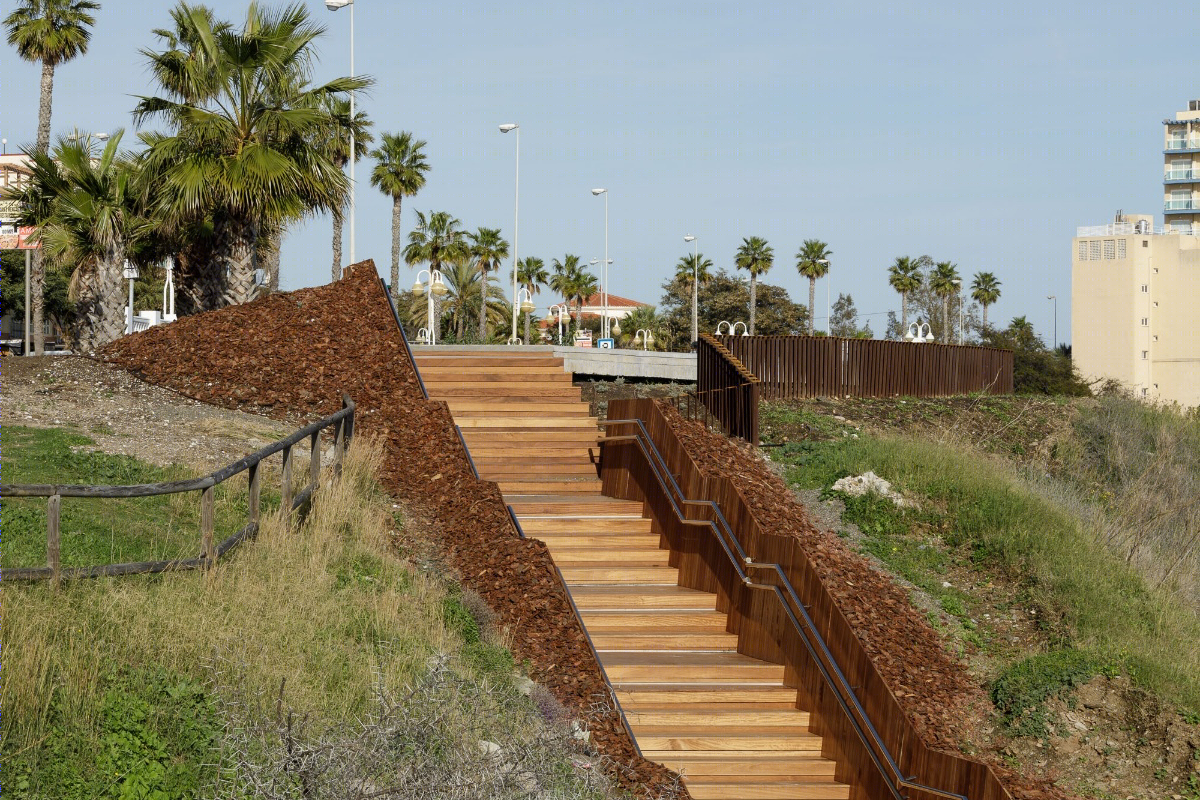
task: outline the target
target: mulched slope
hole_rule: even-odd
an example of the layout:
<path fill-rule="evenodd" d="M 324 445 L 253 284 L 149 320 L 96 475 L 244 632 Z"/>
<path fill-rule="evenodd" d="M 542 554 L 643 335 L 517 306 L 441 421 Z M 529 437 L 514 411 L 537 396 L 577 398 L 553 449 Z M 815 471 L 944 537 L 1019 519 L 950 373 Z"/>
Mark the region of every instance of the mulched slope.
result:
<path fill-rule="evenodd" d="M 250 304 L 192 316 L 121 339 L 103 350 L 101 358 L 151 383 L 168 387 L 188 397 L 222 407 L 256 411 L 280 418 L 319 418 L 340 408 L 343 391 L 357 402 L 356 432 L 383 437 L 386 452 L 381 482 L 431 523 L 450 562 L 461 574 L 462 582 L 480 593 L 512 633 L 514 657 L 531 662 L 531 677 L 549 688 L 564 705 L 580 713 L 593 709 L 589 717 L 593 745 L 607 758 L 620 785 L 639 794 L 657 795 L 676 782 L 673 773 L 638 756 L 616 712 L 595 714 L 594 705 L 610 696 L 543 543 L 518 538 L 496 484 L 475 479 L 445 403 L 425 400 L 372 260 L 349 267 L 343 280 L 327 286 L 271 295 Z"/>
<path fill-rule="evenodd" d="M 798 539 L 831 595 L 848 620 L 873 663 L 928 747 L 961 755 L 960 744 L 982 742 L 990 702 L 982 689 L 969 678 L 965 666 L 949 655 L 935 631 L 909 601 L 906 590 L 875 569 L 837 537 L 817 531 L 809 521 L 806 511 L 784 482 L 757 453 L 684 418 L 669 401 L 659 403 L 672 428 L 699 469 L 705 476 L 730 478 L 764 529 Z M 1014 797 L 1035 800 L 1072 797 L 1046 782 L 1030 780 L 994 763 L 993 768 Z"/>

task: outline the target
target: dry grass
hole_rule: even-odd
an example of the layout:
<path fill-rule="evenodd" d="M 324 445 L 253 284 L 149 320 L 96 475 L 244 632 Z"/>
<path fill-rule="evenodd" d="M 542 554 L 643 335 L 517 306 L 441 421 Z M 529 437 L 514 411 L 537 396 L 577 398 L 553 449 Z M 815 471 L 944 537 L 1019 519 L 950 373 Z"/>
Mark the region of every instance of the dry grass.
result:
<path fill-rule="evenodd" d="M 285 680 L 291 704 L 334 718 L 352 717 L 372 697 L 377 681 L 391 691 L 411 681 L 431 652 L 454 651 L 457 639 L 446 632 L 441 615 L 443 590 L 434 580 L 416 574 L 389 549 L 390 505 L 373 482 L 381 448 L 357 438 L 349 453 L 343 480 L 321 489 L 304 527 L 285 528 L 277 512 L 267 517 L 257 540 L 238 549 L 210 575 L 193 573 L 72 583 L 56 592 L 46 586 L 3 586 L 3 639 L 5 680 L 0 688 L 6 756 L 43 738 L 52 703 L 71 718 L 89 720 L 97 713 L 101 676 L 115 665 L 156 665 L 202 678 L 204 665 L 217 657 L 245 664 L 251 691 L 276 689 Z"/>

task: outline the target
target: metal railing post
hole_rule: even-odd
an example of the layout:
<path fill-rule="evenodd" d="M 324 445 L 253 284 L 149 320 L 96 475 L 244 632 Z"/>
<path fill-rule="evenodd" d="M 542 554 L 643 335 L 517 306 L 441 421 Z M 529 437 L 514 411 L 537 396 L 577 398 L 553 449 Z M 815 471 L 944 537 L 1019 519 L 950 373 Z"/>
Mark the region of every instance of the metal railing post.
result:
<path fill-rule="evenodd" d="M 320 437 L 320 431 L 312 433 L 310 445 L 310 482 L 314 492 L 319 482 L 321 465 Z"/>
<path fill-rule="evenodd" d="M 248 474 L 249 489 L 248 508 L 248 522 L 253 523 L 257 525 L 260 519 L 261 485 L 261 473 L 260 462 L 256 462 L 249 467 Z"/>

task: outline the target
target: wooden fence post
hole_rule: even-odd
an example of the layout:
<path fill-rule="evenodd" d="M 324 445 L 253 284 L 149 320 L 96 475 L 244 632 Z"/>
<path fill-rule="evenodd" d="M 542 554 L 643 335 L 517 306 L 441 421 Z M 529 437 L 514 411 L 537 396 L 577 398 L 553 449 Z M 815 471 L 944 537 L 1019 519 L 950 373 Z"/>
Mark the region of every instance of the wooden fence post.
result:
<path fill-rule="evenodd" d="M 261 477 L 260 462 L 256 462 L 248 468 L 249 491 L 248 508 L 248 522 L 257 524 L 260 519 Z"/>
<path fill-rule="evenodd" d="M 335 475 L 340 477 L 342 470 L 342 465 L 345 448 L 345 433 L 347 426 L 347 419 L 343 418 L 338 423 L 335 429 L 334 456 L 334 471 Z"/>
<path fill-rule="evenodd" d="M 206 562 L 205 568 L 210 570 L 216 565 L 217 557 L 214 541 L 215 511 L 215 500 L 214 487 L 211 486 L 202 490 L 200 509 L 200 521 L 203 556 Z"/>
<path fill-rule="evenodd" d="M 310 445 L 310 481 L 313 491 L 309 495 L 314 494 L 319 483 L 321 466 L 320 431 L 312 433 Z"/>
<path fill-rule="evenodd" d="M 281 508 L 285 527 L 289 526 L 292 507 L 292 488 L 291 484 L 292 474 L 292 445 L 282 448 Z"/>
<path fill-rule="evenodd" d="M 55 494 L 48 498 L 47 511 L 47 562 L 52 574 L 52 583 L 57 588 L 60 581 L 60 517 L 61 495 Z"/>

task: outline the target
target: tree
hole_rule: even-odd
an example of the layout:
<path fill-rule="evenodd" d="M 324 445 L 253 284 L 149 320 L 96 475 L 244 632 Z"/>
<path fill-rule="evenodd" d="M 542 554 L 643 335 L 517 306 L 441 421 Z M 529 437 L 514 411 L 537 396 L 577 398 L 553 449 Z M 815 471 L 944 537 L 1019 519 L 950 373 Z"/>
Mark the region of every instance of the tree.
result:
<path fill-rule="evenodd" d="M 202 51 L 193 60 L 206 71 L 181 84 L 173 80 L 161 86 L 166 96 L 142 97 L 133 112 L 138 125 L 155 118 L 168 122 L 171 133 L 148 138 L 147 167 L 160 177 L 159 201 L 175 215 L 194 218 L 212 217 L 214 232 L 213 256 L 197 277 L 200 284 L 192 289 L 201 309 L 248 302 L 256 294 L 254 253 L 260 233 L 310 212 L 338 208 L 348 191 L 348 182 L 332 157 L 331 149 L 318 143 L 319 132 L 334 125 L 325 102 L 370 85 L 370 78 L 338 78 L 317 87 L 309 84 L 315 41 L 325 30 L 312 22 L 306 9 L 299 4 L 268 12 L 251 3 L 241 29 L 214 23 L 208 10 L 179 3 L 175 20 L 185 27 L 166 45 L 179 44 Z M 151 53 L 151 68 L 167 59 Z"/>
<path fill-rule="evenodd" d="M 815 315 L 814 307 L 815 301 L 815 284 L 817 279 L 825 276 L 829 270 L 829 257 L 833 254 L 825 243 L 815 239 L 810 239 L 804 241 L 796 256 L 797 262 L 796 266 L 800 274 L 809 279 L 809 305 L 808 312 L 809 334 L 813 335 L 813 322 Z"/>
<path fill-rule="evenodd" d="M 4 250 L 0 252 L 0 307 L 12 315 L 14 320 L 23 318 L 25 310 L 24 295 L 25 269 L 25 255 L 33 251 Z M 64 329 L 73 321 L 74 305 L 68 300 L 68 274 L 51 261 L 45 273 L 45 316 Z"/>
<path fill-rule="evenodd" d="M 518 261 L 518 282 L 529 291 L 531 296 L 539 294 L 542 286 L 548 282 L 549 278 L 543 259 L 535 257 L 527 257 Z M 523 313 L 524 323 L 525 344 L 529 344 L 531 340 L 531 313 Z"/>
<path fill-rule="evenodd" d="M 137 173 L 132 162 L 118 152 L 123 133 L 117 130 L 97 158 L 88 142 L 61 140 L 53 152 L 35 151 L 32 155 L 31 180 L 20 196 L 25 209 L 22 223 L 38 226 L 38 237 L 49 257 L 67 266 L 71 274 L 69 293 L 75 304 L 74 336 L 78 349 L 89 353 L 123 335 L 126 321 L 122 309 L 123 269 L 131 241 L 140 227 L 135 206 Z"/>
<path fill-rule="evenodd" d="M 576 321 L 576 330 L 582 328 L 582 309 L 583 301 L 595 293 L 597 288 L 597 280 L 595 275 L 583 267 L 579 257 L 572 254 L 566 254 L 562 261 L 555 259 L 552 264 L 553 272 L 549 282 L 551 289 L 562 296 L 568 305 L 572 302 L 577 302 Z"/>
<path fill-rule="evenodd" d="M 676 266 L 676 277 L 691 281 L 691 319 L 692 343 L 698 339 L 698 320 L 699 286 L 709 280 L 713 262 L 700 253 L 681 257 Z"/>
<path fill-rule="evenodd" d="M 862 328 L 858 328 L 858 313 L 851 295 L 839 293 L 838 297 L 832 306 L 829 332 L 831 336 L 847 338 L 872 338 L 873 334 L 869 324 Z"/>
<path fill-rule="evenodd" d="M 640 347 L 644 349 L 659 350 L 663 348 L 665 336 L 663 331 L 664 321 L 653 306 L 639 306 L 629 313 L 623 321 L 623 337 L 629 347 L 636 349 Z M 639 330 L 649 331 L 651 335 L 648 344 L 634 338 Z"/>
<path fill-rule="evenodd" d="M 469 255 L 466 233 L 462 230 L 460 221 L 447 212 L 430 212 L 428 216 L 418 211 L 416 227 L 408 235 L 409 242 L 404 251 L 405 262 L 410 266 L 426 262 L 431 272 L 442 271 L 443 263 L 455 264 L 466 261 Z M 434 297 L 435 315 L 440 319 L 440 307 L 444 300 Z M 462 337 L 461 331 L 457 336 Z"/>
<path fill-rule="evenodd" d="M 392 218 L 392 252 L 391 281 L 393 298 L 399 298 L 400 231 L 402 198 L 412 196 L 425 186 L 426 180 L 425 174 L 429 169 L 423 150 L 426 144 L 424 140 L 415 140 L 409 131 L 396 134 L 382 133 L 380 147 L 371 152 L 370 156 L 378 162 L 372 171 L 370 179 L 371 184 L 393 199 Z"/>
<path fill-rule="evenodd" d="M 16 48 L 20 57 L 31 62 L 42 62 L 36 151 L 44 153 L 49 149 L 54 76 L 57 65 L 86 53 L 95 19 L 90 12 L 100 9 L 99 3 L 86 0 L 24 0 L 5 19 L 8 43 Z M 34 352 L 39 355 L 44 354 L 44 314 L 45 270 L 42 251 L 38 250 L 33 253 L 30 277 Z"/>
<path fill-rule="evenodd" d="M 739 247 L 735 259 L 736 267 L 747 271 L 750 275 L 749 302 L 749 318 L 748 331 L 750 335 L 755 335 L 756 310 L 756 285 L 758 276 L 766 273 L 773 266 L 773 250 L 764 238 L 754 236 L 747 238 L 743 238 L 743 244 Z"/>
<path fill-rule="evenodd" d="M 1005 330 L 985 329 L 982 338 L 984 345 L 1013 349 L 1013 370 L 1014 392 L 1018 394 L 1037 394 L 1087 396 L 1091 394 L 1089 386 L 1080 378 L 1069 356 L 1061 351 L 1048 349 L 1037 335 L 1032 325 L 1023 315 L 1013 319 Z"/>
<path fill-rule="evenodd" d="M 351 117 L 350 110 L 351 104 L 348 98 L 326 95 L 322 98 L 323 110 L 329 117 L 330 127 L 319 135 L 331 152 L 331 158 L 340 171 L 350 162 L 351 140 L 354 145 L 354 162 L 358 161 L 368 153 L 368 146 L 373 140 L 370 128 L 372 123 L 365 112 L 358 111 Z M 332 208 L 332 281 L 338 280 L 342 273 L 342 237 L 345 200 Z M 398 239 L 394 233 L 394 249 L 398 248 Z"/>
<path fill-rule="evenodd" d="M 943 342 L 949 342 L 949 302 L 951 297 L 958 295 L 961 284 L 956 265 L 948 261 L 936 263 L 934 270 L 929 279 L 930 287 L 937 297 L 941 298 L 942 310 L 942 320 Z"/>
<path fill-rule="evenodd" d="M 987 308 L 998 300 L 1001 294 L 1000 289 L 1001 283 L 991 272 L 977 272 L 974 277 L 972 284 L 972 298 L 982 306 L 983 312 L 982 327 L 986 331 L 988 327 L 987 316 Z"/>
<path fill-rule="evenodd" d="M 902 300 L 901 319 L 901 337 L 908 327 L 907 318 L 909 295 L 920 288 L 923 281 L 920 264 L 907 256 L 897 257 L 896 262 L 889 268 L 889 285 L 901 294 Z"/>
<path fill-rule="evenodd" d="M 502 263 L 509 255 L 509 244 L 501 235 L 500 229 L 481 227 L 473 234 L 468 234 L 470 256 L 474 259 L 484 285 L 490 286 L 490 272 L 499 269 Z M 486 319 L 487 310 L 486 303 L 480 303 L 478 320 L 478 334 L 481 341 L 486 342 L 488 338 Z"/>
<path fill-rule="evenodd" d="M 735 275 L 719 269 L 700 286 L 699 325 L 701 331 L 713 332 L 720 321 L 737 321 L 747 310 L 749 297 L 748 286 Z M 663 285 L 664 292 L 659 306 L 662 323 L 662 348 L 668 350 L 685 351 L 690 350 L 692 341 L 688 335 L 690 327 L 691 272 L 681 271 Z M 784 288 L 761 282 L 757 288 L 757 331 L 759 335 L 794 335 L 807 329 L 807 310 L 801 305 L 793 302 Z"/>

